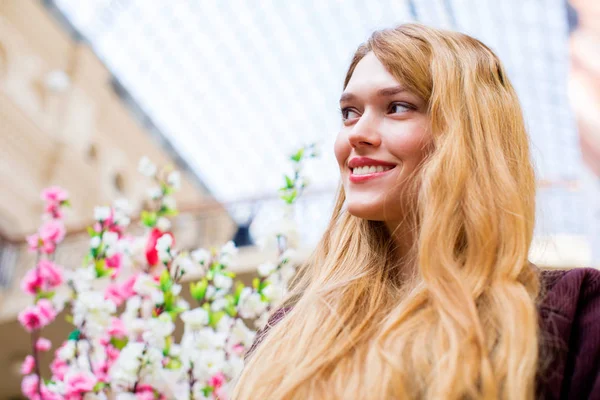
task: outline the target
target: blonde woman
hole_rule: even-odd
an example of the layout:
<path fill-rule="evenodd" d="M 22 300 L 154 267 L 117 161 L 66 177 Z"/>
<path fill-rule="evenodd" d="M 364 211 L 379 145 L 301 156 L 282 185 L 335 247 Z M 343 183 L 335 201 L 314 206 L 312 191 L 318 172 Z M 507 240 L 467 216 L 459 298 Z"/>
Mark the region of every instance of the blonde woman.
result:
<path fill-rule="evenodd" d="M 588 269 L 545 273 L 527 261 L 535 219 L 535 180 L 521 108 L 501 62 L 487 46 L 467 35 L 410 24 L 375 32 L 366 43 L 359 47 L 349 67 L 340 101 L 342 125 L 334 148 L 341 174 L 341 186 L 333 215 L 325 235 L 293 286 L 292 293 L 259 337 L 235 389 L 234 399 L 528 399 L 541 398 L 581 399 L 600 398 L 600 272 Z"/>

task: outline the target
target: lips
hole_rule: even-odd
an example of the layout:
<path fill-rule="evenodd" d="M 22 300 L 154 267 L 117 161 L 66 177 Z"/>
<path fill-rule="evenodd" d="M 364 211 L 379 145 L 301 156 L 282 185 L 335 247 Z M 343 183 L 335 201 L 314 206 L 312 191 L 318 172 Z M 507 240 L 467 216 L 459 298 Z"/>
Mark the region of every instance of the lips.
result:
<path fill-rule="evenodd" d="M 356 167 L 372 166 L 395 167 L 396 164 L 370 158 L 366 157 L 355 157 L 350 160 L 347 166 L 351 169 L 358 168 Z"/>
<path fill-rule="evenodd" d="M 355 157 L 348 163 L 351 173 L 348 179 L 353 183 L 362 183 L 383 176 L 387 174 L 396 167 L 396 164 L 364 157 Z"/>

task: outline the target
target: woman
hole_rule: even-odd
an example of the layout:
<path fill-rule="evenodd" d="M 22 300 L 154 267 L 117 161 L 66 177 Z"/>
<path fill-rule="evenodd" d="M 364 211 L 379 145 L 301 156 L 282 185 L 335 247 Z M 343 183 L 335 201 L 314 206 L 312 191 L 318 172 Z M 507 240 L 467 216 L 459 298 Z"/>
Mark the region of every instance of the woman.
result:
<path fill-rule="evenodd" d="M 534 227 L 535 181 L 523 118 L 518 99 L 498 58 L 488 47 L 467 35 L 410 24 L 376 32 L 357 51 L 348 70 L 340 102 L 342 125 L 335 147 L 342 183 L 331 222 L 313 256 L 305 266 L 283 308 L 275 314 L 250 356 L 234 392 L 234 399 L 474 399 L 591 398 L 600 396 L 600 378 L 595 363 L 600 362 L 600 322 L 600 276 L 596 270 L 541 273 L 527 260 Z"/>

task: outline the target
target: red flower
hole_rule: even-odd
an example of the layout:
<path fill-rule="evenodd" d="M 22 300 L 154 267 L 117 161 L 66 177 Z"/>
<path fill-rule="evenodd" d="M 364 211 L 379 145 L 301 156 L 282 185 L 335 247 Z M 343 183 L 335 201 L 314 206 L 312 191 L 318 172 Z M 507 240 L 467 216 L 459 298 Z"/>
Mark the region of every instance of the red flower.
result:
<path fill-rule="evenodd" d="M 158 253 L 156 249 L 156 245 L 159 238 L 166 234 L 170 235 L 173 239 L 173 244 L 175 243 L 174 238 L 171 232 L 163 232 L 157 228 L 153 228 L 149 235 L 147 244 L 146 245 L 146 257 L 147 261 L 150 266 L 154 266 L 158 265 L 159 261 Z"/>

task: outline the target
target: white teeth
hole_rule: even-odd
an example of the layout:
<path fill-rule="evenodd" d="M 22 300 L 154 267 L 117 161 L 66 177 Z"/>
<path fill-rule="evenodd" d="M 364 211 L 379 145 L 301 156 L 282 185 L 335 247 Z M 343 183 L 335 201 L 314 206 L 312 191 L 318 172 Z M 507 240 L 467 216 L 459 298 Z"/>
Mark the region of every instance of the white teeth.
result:
<path fill-rule="evenodd" d="M 371 174 L 386 171 L 391 169 L 394 167 L 382 166 L 361 166 L 363 167 L 359 167 L 352 169 L 352 173 L 355 175 L 360 175 Z"/>

